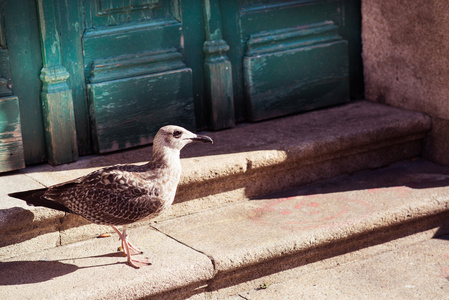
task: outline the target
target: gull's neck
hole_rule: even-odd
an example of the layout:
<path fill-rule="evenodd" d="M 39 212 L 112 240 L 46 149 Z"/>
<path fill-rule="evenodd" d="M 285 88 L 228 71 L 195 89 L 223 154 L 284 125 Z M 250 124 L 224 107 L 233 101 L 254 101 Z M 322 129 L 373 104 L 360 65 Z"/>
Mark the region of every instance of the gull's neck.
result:
<path fill-rule="evenodd" d="M 168 146 L 163 146 L 159 147 L 154 147 L 153 150 L 153 154 L 152 161 L 155 165 L 159 165 L 163 167 L 174 168 L 179 168 L 179 170 L 181 166 L 180 161 L 180 150 L 167 147 Z"/>

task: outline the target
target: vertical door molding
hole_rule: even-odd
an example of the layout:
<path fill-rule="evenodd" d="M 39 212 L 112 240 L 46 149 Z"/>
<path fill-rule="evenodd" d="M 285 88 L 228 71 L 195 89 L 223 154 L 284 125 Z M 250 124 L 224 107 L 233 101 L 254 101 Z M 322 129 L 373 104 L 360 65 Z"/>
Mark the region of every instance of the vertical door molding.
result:
<path fill-rule="evenodd" d="M 49 162 L 54 165 L 75 161 L 78 157 L 78 153 L 76 137 L 72 92 L 67 83 L 67 79 L 70 75 L 62 64 L 60 45 L 60 39 L 57 28 L 55 3 L 54 0 L 37 0 L 43 63 L 43 67 L 41 71 L 40 78 L 43 84 L 42 88 L 41 97 L 45 131 L 46 149 Z"/>
<path fill-rule="evenodd" d="M 203 48 L 205 55 L 205 75 L 207 98 L 209 99 L 211 116 L 211 127 L 215 130 L 231 127 L 235 125 L 233 88 L 232 77 L 232 70 L 230 61 L 226 54 L 229 49 L 229 45 L 222 39 L 221 18 L 221 12 L 218 4 L 218 0 L 204 0 L 203 6 L 204 12 L 206 36 L 206 41 Z"/>

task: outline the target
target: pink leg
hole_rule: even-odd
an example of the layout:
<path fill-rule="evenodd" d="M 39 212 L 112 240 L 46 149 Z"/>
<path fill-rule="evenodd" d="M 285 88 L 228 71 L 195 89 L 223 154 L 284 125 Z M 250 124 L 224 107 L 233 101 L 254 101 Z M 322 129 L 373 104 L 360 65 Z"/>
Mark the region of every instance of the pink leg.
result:
<path fill-rule="evenodd" d="M 115 226 L 111 226 L 117 233 L 118 234 L 121 241 L 122 248 L 124 252 L 127 256 L 128 262 L 132 267 L 138 268 L 151 264 L 148 259 L 149 258 L 131 258 L 131 255 L 143 254 L 141 253 L 144 253 L 128 241 L 128 236 L 126 233 L 126 227 L 124 227 L 122 234 Z"/>
<path fill-rule="evenodd" d="M 114 226 L 111 226 L 116 232 L 119 236 L 120 241 L 121 239 L 121 244 L 123 251 L 124 251 L 126 255 L 129 248 L 129 250 L 131 255 L 135 255 L 142 254 L 144 253 L 130 242 L 128 240 L 128 236 L 126 233 L 126 229 L 124 229 L 122 233 Z M 128 245 L 128 247 L 125 247 L 126 242 Z"/>

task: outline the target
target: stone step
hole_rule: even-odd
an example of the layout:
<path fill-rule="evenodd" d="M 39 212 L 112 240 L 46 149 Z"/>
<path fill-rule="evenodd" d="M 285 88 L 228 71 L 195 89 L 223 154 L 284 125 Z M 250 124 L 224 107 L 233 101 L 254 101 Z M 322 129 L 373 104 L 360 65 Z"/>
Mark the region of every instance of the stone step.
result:
<path fill-rule="evenodd" d="M 400 240 L 411 239 L 416 243 L 449 233 L 449 167 L 443 167 L 419 159 L 395 164 L 385 168 L 348 175 L 258 198 L 233 203 L 131 229 L 129 238 L 150 258 L 152 265 L 135 269 L 126 264 L 126 258 L 115 251 L 119 243 L 115 234 L 112 238 L 97 238 L 1 260 L 0 293 L 3 299 L 166 299 L 221 299 L 247 291 L 252 288 L 285 280 L 285 275 L 306 275 L 364 258 L 367 250 L 376 247 L 377 254 L 390 249 Z M 388 262 L 388 268 L 399 268 L 403 262 L 392 257 Z M 423 295 L 426 300 L 432 295 Z"/>
<path fill-rule="evenodd" d="M 158 219 L 161 221 L 228 204 L 241 201 L 280 190 L 366 169 L 381 167 L 399 161 L 420 156 L 423 140 L 431 125 L 430 118 L 423 114 L 368 102 L 361 101 L 323 110 L 257 123 L 241 125 L 230 130 L 208 133 L 215 141 L 214 145 L 189 145 L 182 152 L 183 173 L 174 204 L 171 210 Z M 19 200 L 8 197 L 8 193 L 48 186 L 76 178 L 99 168 L 119 163 L 142 163 L 148 161 L 152 147 L 143 147 L 138 149 L 110 154 L 84 157 L 77 162 L 56 167 L 45 165 L 30 167 L 25 170 L 0 176 L 0 186 L 4 187 L 0 192 L 0 257 L 10 257 L 22 253 L 40 250 L 44 247 L 52 247 L 89 239 L 111 229 L 106 227 L 89 224 L 82 218 L 43 208 L 31 208 Z"/>
<path fill-rule="evenodd" d="M 276 277 L 272 276 L 249 284 L 239 292 L 231 296 L 221 293 L 213 293 L 204 297 L 196 297 L 196 299 L 261 300 L 289 300 L 300 299 L 304 300 L 351 299 L 376 300 L 381 299 L 413 300 L 432 299 L 448 299 L 449 261 L 448 249 L 449 245 L 449 236 L 443 236 L 436 238 L 432 238 L 432 232 L 426 232 L 428 239 L 422 240 L 423 233 L 362 250 L 352 255 L 357 255 L 357 259 L 343 262 L 343 256 L 333 258 L 310 265 L 306 268 L 298 268 Z"/>

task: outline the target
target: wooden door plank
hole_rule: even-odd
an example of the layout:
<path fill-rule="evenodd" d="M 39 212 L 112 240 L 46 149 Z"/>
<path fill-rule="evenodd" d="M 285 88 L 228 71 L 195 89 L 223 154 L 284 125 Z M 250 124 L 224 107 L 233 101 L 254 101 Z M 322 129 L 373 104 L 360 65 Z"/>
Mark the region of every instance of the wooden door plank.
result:
<path fill-rule="evenodd" d="M 39 78 L 39 74 L 42 67 L 42 57 L 40 45 L 38 20 L 35 0 L 24 0 L 22 1 L 4 1 L 5 21 L 5 26 L 7 33 L 7 39 L 11 70 L 12 88 L 13 93 L 19 98 L 22 129 L 23 144 L 26 164 L 35 164 L 44 162 L 46 159 L 46 150 L 42 117 L 41 100 L 39 96 L 41 91 L 42 83 Z"/>
<path fill-rule="evenodd" d="M 89 97 L 91 104 L 91 118 L 94 128 L 94 142 L 98 152 L 103 153 L 151 143 L 154 135 L 160 127 L 170 124 L 182 126 L 192 130 L 195 128 L 194 112 L 192 92 L 192 77 L 191 70 L 186 68 L 164 72 L 110 81 L 100 83 L 88 84 Z"/>
<path fill-rule="evenodd" d="M 0 172 L 4 172 L 24 168 L 25 166 L 20 120 L 20 116 L 18 99 L 15 95 L 10 97 L 6 97 L 0 98 Z"/>

